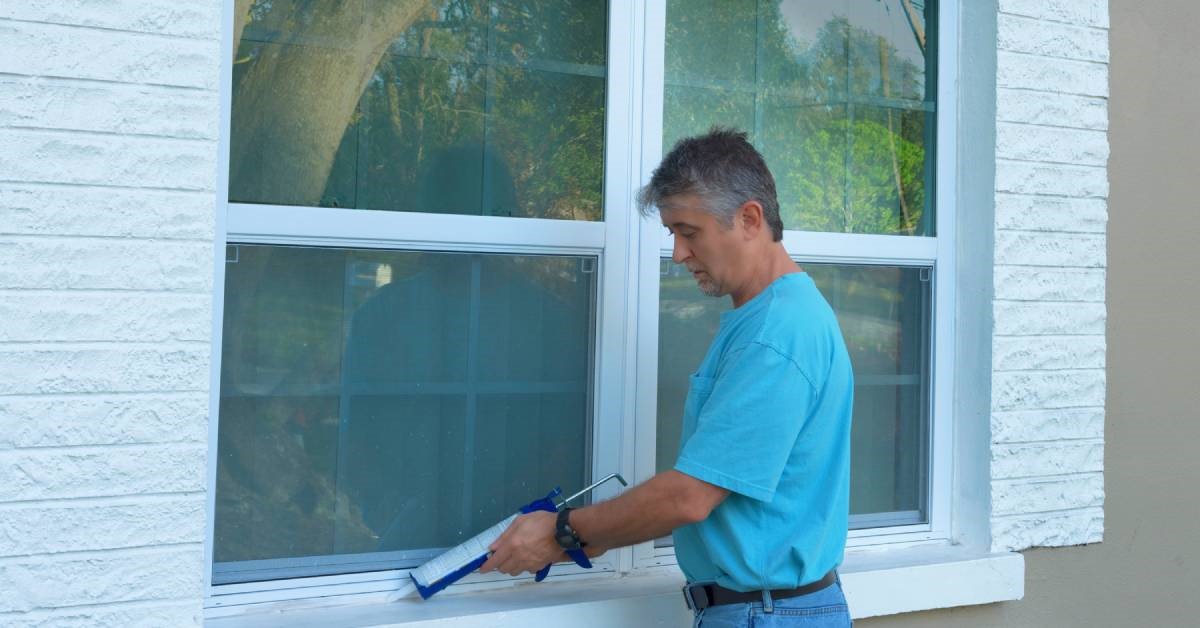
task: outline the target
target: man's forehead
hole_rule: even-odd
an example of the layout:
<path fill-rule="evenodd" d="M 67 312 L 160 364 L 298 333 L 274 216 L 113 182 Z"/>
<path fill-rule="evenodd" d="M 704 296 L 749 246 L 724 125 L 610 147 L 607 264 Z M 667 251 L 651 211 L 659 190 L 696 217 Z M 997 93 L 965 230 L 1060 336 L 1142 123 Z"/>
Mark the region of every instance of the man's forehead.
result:
<path fill-rule="evenodd" d="M 699 212 L 689 212 L 672 209 L 660 209 L 660 217 L 663 225 L 668 227 L 685 226 L 698 226 L 701 215 Z"/>
<path fill-rule="evenodd" d="M 688 225 L 693 226 L 698 226 L 713 219 L 711 213 L 706 210 L 701 200 L 694 195 L 681 195 L 664 199 L 659 206 L 659 212 L 662 223 L 668 227 Z"/>

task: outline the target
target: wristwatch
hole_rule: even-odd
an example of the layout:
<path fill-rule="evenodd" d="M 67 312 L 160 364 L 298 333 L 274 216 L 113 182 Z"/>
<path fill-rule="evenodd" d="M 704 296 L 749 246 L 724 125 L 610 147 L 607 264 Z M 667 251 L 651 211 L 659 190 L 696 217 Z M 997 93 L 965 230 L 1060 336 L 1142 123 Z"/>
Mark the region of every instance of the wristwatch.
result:
<path fill-rule="evenodd" d="M 557 513 L 555 536 L 555 541 L 565 550 L 577 550 L 587 545 L 580 538 L 575 530 L 571 526 L 569 522 L 569 512 L 574 509 L 565 507 Z"/>

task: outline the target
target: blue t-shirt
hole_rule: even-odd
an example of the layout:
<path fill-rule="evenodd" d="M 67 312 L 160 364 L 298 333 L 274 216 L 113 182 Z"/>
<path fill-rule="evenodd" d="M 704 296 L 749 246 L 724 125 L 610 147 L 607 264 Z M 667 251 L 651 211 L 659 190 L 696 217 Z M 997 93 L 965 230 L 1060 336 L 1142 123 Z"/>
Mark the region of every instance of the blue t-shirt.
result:
<path fill-rule="evenodd" d="M 680 453 L 674 469 L 732 492 L 704 521 L 676 529 L 673 535 L 678 562 L 689 582 L 713 581 L 727 588 L 744 591 L 798 587 L 818 579 L 842 561 L 848 525 L 850 436 L 853 384 L 851 365 L 835 315 L 807 273 L 785 274 L 739 308 L 723 313 L 719 330 L 696 374 L 692 376 L 684 411 Z"/>

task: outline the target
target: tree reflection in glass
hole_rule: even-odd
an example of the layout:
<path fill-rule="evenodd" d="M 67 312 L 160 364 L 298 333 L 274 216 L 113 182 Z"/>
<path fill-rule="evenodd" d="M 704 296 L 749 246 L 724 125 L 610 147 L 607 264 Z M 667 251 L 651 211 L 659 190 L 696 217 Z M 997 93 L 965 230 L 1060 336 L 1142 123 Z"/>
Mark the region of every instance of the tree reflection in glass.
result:
<path fill-rule="evenodd" d="M 936 14 L 936 2 L 911 0 L 854 0 L 832 1 L 766 0 L 743 2 L 676 0 L 668 4 L 663 151 L 679 139 L 718 124 L 747 130 L 775 175 L 785 228 L 812 231 L 933 236 L 933 155 L 935 54 L 925 33 Z"/>
<path fill-rule="evenodd" d="M 602 210 L 607 25 L 607 3 L 599 0 L 524 1 L 516 0 L 373 0 L 362 3 L 325 0 L 238 0 L 230 159 L 230 198 L 232 202 L 588 220 L 601 220 Z M 426 202 L 419 184 L 431 174 L 457 179 L 456 198 Z M 497 179 L 507 182 L 512 189 L 493 193 Z"/>

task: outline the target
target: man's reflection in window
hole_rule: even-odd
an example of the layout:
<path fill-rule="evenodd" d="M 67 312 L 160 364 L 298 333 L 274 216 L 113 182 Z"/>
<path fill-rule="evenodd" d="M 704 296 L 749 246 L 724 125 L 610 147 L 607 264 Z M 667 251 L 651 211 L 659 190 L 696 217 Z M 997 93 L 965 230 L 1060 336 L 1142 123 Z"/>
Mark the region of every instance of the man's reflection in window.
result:
<path fill-rule="evenodd" d="M 361 288 L 370 294 L 350 316 L 342 374 L 337 491 L 344 496 L 337 529 L 361 519 L 376 537 L 371 543 L 336 534 L 335 550 L 340 553 L 446 547 L 465 539 L 556 483 L 583 483 L 586 464 L 590 318 L 595 276 L 588 261 L 577 258 L 447 253 L 388 253 L 389 271 L 361 268 Z M 469 149 L 453 149 L 434 159 L 421 187 L 420 206 L 460 213 L 465 203 L 503 213 L 518 206 L 507 167 L 490 152 L 482 159 L 465 159 Z M 485 174 L 491 186 L 479 185 Z M 392 281 L 378 285 L 389 272 Z"/>

